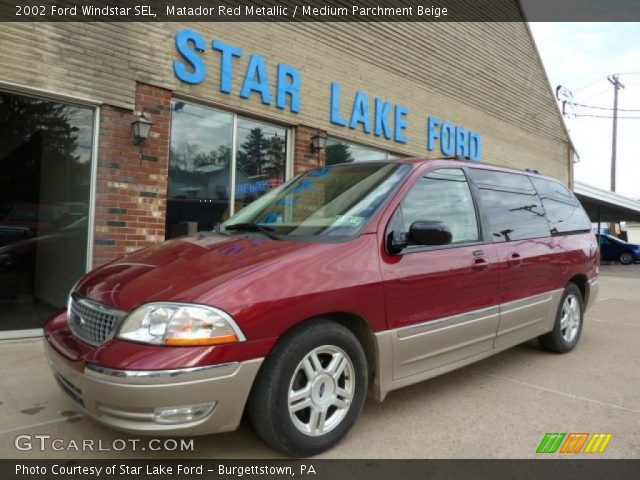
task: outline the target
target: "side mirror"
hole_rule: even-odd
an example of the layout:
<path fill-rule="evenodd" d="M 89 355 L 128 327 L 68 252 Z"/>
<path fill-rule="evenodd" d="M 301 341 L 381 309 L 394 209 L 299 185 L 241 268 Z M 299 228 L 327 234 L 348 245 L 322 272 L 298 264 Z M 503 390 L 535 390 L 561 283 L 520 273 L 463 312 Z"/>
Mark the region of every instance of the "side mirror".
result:
<path fill-rule="evenodd" d="M 387 249 L 390 254 L 395 255 L 399 253 L 405 248 L 412 245 L 434 246 L 439 245 L 446 245 L 452 242 L 452 234 L 450 229 L 447 225 L 437 221 L 417 221 L 411 224 L 406 240 L 402 242 L 394 241 L 394 232 L 390 232 L 387 238 Z"/>
<path fill-rule="evenodd" d="M 451 243 L 452 239 L 452 234 L 450 228 L 444 223 L 436 221 L 417 221 L 411 224 L 407 239 L 410 244 L 430 246 L 437 245 L 446 245 Z"/>

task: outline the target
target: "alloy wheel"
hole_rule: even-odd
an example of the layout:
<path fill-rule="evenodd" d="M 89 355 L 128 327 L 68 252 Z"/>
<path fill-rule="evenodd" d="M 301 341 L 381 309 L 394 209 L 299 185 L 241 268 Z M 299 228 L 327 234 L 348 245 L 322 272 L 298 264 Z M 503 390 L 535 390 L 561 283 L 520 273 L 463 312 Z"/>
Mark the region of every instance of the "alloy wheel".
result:
<path fill-rule="evenodd" d="M 346 416 L 353 400 L 355 388 L 355 372 L 352 361 L 342 349 L 331 345 L 326 345 L 314 349 L 306 355 L 296 368 L 292 377 L 288 392 L 288 406 L 290 417 L 295 427 L 301 432 L 310 436 L 318 436 L 326 434 L 338 426 Z"/>
<path fill-rule="evenodd" d="M 566 297 L 563 306 L 560 321 L 560 329 L 563 339 L 568 343 L 573 342 L 579 330 L 581 319 L 581 314 L 580 303 L 578 299 L 575 295 L 571 294 Z"/>

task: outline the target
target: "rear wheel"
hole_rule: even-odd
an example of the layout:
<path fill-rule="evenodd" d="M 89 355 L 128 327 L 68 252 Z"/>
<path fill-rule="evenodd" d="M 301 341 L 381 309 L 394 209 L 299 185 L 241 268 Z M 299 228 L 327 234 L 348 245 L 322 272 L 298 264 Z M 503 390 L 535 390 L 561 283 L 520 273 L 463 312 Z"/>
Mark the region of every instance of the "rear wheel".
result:
<path fill-rule="evenodd" d="M 621 253 L 619 259 L 620 263 L 624 265 L 628 265 L 632 264 L 634 260 L 634 255 L 630 252 L 626 251 Z"/>
<path fill-rule="evenodd" d="M 354 423 L 362 408 L 366 397 L 368 376 L 366 358 L 361 345 L 353 333 L 344 326 L 328 320 L 321 320 L 300 326 L 286 335 L 268 356 L 256 380 L 248 405 L 249 416 L 255 429 L 265 442 L 277 449 L 296 456 L 316 455 L 336 444 L 347 432 Z"/>
<path fill-rule="evenodd" d="M 571 351 L 578 343 L 581 333 L 583 324 L 584 302 L 580 289 L 574 284 L 570 282 L 565 289 L 557 313 L 553 331 L 539 337 L 538 338 L 540 345 L 546 350 L 557 353 L 565 353 Z"/>

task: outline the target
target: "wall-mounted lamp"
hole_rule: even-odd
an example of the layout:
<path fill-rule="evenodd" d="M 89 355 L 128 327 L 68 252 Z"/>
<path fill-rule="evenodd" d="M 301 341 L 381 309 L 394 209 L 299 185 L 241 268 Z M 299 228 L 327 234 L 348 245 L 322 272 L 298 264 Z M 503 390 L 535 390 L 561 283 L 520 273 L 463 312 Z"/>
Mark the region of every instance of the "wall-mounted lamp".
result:
<path fill-rule="evenodd" d="M 327 134 L 322 131 L 318 131 L 311 139 L 311 146 L 314 153 L 320 152 L 326 148 L 327 140 Z"/>
<path fill-rule="evenodd" d="M 134 145 L 140 145 L 150 136 L 151 128 L 154 123 L 150 120 L 144 117 L 144 112 L 132 123 L 132 136 Z"/>

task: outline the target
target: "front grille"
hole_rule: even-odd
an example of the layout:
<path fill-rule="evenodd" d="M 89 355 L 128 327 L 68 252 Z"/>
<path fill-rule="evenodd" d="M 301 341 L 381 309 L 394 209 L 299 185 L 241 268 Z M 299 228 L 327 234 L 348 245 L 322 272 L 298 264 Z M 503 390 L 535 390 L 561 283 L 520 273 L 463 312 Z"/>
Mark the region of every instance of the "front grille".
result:
<path fill-rule="evenodd" d="M 73 334 L 81 340 L 92 345 L 100 345 L 113 336 L 120 323 L 128 313 L 111 307 L 110 307 L 88 299 L 74 292 L 71 299 L 68 315 L 68 320 L 69 326 Z"/>

